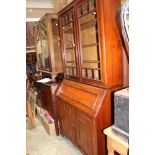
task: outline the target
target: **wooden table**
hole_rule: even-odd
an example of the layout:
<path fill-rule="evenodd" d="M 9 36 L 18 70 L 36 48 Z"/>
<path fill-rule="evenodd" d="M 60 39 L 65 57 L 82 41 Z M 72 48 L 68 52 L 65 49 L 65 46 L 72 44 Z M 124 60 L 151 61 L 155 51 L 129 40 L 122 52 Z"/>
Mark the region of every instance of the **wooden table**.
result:
<path fill-rule="evenodd" d="M 118 135 L 112 131 L 112 126 L 108 127 L 110 128 L 106 128 L 103 132 L 106 136 L 107 134 L 107 143 L 108 155 L 114 155 L 114 153 L 115 151 L 121 155 L 128 155 L 129 144 L 128 144 L 127 140 L 123 137 L 119 135 Z"/>

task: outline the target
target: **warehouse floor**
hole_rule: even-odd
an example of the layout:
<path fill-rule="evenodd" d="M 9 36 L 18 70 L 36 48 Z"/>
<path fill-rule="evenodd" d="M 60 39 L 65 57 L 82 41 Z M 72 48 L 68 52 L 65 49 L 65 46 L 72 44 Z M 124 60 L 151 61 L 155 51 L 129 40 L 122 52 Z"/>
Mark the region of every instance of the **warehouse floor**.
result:
<path fill-rule="evenodd" d="M 30 155 L 82 155 L 82 154 L 67 138 L 60 136 L 55 136 L 57 135 L 51 136 L 49 136 L 38 119 L 36 117 L 35 122 L 36 124 L 35 129 L 29 130 L 27 127 L 26 134 L 26 142 L 29 154 Z"/>

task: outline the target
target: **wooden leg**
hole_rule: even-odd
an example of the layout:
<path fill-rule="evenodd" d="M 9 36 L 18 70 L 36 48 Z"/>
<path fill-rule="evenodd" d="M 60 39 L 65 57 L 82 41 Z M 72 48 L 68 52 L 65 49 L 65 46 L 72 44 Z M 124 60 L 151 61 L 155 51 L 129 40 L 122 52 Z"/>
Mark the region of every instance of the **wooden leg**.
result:
<path fill-rule="evenodd" d="M 31 106 L 29 101 L 28 100 L 26 104 L 27 108 L 27 112 L 29 124 L 29 129 L 33 129 L 35 127 L 34 116 L 32 111 Z"/>
<path fill-rule="evenodd" d="M 108 155 L 114 155 L 114 150 L 112 146 L 112 139 L 108 137 L 107 138 L 107 143 Z"/>

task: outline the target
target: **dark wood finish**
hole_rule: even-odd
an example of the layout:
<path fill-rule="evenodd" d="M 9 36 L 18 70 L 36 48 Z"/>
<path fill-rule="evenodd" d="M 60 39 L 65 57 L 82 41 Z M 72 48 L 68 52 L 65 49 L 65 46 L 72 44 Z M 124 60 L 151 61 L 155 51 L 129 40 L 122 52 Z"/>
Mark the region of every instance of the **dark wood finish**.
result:
<path fill-rule="evenodd" d="M 32 79 L 33 84 L 37 89 L 38 95 L 39 93 L 38 97 L 38 101 L 37 103 L 41 102 L 41 105 L 38 106 L 42 106 L 42 108 L 46 109 L 52 117 L 53 118 L 55 123 L 56 135 L 59 135 L 59 130 L 57 116 L 57 107 L 56 103 L 57 105 L 56 98 L 56 93 L 60 85 L 60 82 L 52 82 L 52 81 L 45 83 L 40 83 L 36 81 L 42 79 L 34 76 L 32 77 L 33 81 Z"/>
<path fill-rule="evenodd" d="M 65 73 L 65 78 L 70 79 L 71 79 L 71 76 L 67 76 L 66 71 L 66 52 L 64 40 L 63 22 L 63 18 L 65 18 L 66 14 L 70 12 L 73 12 L 73 18 L 74 20 L 72 22 L 74 26 L 73 29 L 72 33 L 74 34 L 75 49 L 77 65 L 78 69 L 78 76 L 79 82 L 85 83 L 105 88 L 109 88 L 116 87 L 119 85 L 123 85 L 123 69 L 124 59 L 122 46 L 118 28 L 117 29 L 116 16 L 116 12 L 120 9 L 121 5 L 120 0 L 105 0 L 101 1 L 99 0 L 95 0 L 96 4 L 96 9 L 91 10 L 87 12 L 87 10 L 85 14 L 78 17 L 78 8 L 85 3 L 89 1 L 87 0 L 75 0 L 69 5 L 61 11 L 59 13 L 60 32 L 61 40 L 61 48 L 63 60 L 63 64 Z M 95 46 L 95 44 L 99 51 L 99 56 L 97 61 L 99 61 L 98 65 L 101 70 L 99 74 L 99 79 L 87 78 L 82 77 L 83 60 L 81 52 L 82 52 L 83 48 L 86 48 Z M 92 22 L 97 24 L 96 30 L 96 34 L 98 39 L 98 43 L 93 43 L 86 45 L 81 42 L 80 35 L 81 30 L 80 29 L 80 25 L 79 20 L 85 16 L 90 14 L 90 16 L 93 12 L 95 17 L 96 15 L 96 18 L 88 20 L 82 22 L 81 25 L 84 25 L 86 29 L 88 26 L 86 25 L 91 25 Z M 89 34 L 87 40 L 90 40 L 94 38 L 91 38 Z M 92 64 L 91 62 L 90 65 Z"/>
<path fill-rule="evenodd" d="M 35 26 L 34 30 L 35 32 L 35 42 L 37 55 L 38 65 L 38 69 L 42 71 L 43 72 L 48 72 L 58 74 L 56 73 L 62 72 L 62 64 L 60 48 L 59 36 L 58 23 L 58 19 L 57 15 L 52 15 L 54 14 L 47 13 L 41 18 Z"/>

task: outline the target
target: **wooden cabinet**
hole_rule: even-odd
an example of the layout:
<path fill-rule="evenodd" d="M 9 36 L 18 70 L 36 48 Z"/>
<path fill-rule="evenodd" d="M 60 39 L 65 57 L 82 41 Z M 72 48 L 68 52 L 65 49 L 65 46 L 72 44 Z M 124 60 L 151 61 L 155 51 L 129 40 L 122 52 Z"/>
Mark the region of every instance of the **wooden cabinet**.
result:
<path fill-rule="evenodd" d="M 112 124 L 112 106 L 113 102 L 112 97 L 113 92 L 122 88 L 123 86 L 123 70 L 126 68 L 122 65 L 125 64 L 123 57 L 123 51 L 120 34 L 117 24 L 117 15 L 121 9 L 121 4 L 120 0 L 75 0 L 59 12 L 59 22 L 61 43 L 61 47 L 63 62 L 63 66 L 65 78 L 62 83 L 57 93 L 58 112 L 60 125 L 60 131 L 62 135 L 68 136 L 73 143 L 80 149 L 83 154 L 90 155 L 107 155 L 105 135 L 101 131 Z"/>
<path fill-rule="evenodd" d="M 56 93 L 60 85 L 60 82 L 52 82 L 52 81 L 45 83 L 40 83 L 36 81 L 40 79 L 37 79 L 34 75 L 32 78 L 32 82 L 34 86 L 35 86 L 38 93 L 38 97 L 37 102 L 38 106 L 48 111 L 48 112 L 52 117 L 53 118 L 55 123 L 56 135 L 59 135 L 59 130 L 57 116 L 57 106 L 56 97 Z"/>
<path fill-rule="evenodd" d="M 111 90 L 105 90 L 105 89 L 92 86 L 76 82 L 69 80 L 63 80 L 63 81 L 60 86 L 56 95 L 57 95 L 57 99 L 58 107 L 57 109 L 58 119 L 60 126 L 60 133 L 70 138 L 71 141 L 80 149 L 82 153 L 89 155 L 106 155 L 106 150 L 105 135 L 103 135 L 102 130 L 107 127 L 111 125 L 112 120 L 111 109 Z"/>
<path fill-rule="evenodd" d="M 35 25 L 34 29 L 35 33 L 35 39 L 37 55 L 38 65 L 38 69 L 45 72 L 50 72 L 55 73 L 62 72 L 62 64 L 60 48 L 60 42 L 58 26 L 58 22 L 57 15 L 47 14 L 41 18 L 39 22 Z"/>
<path fill-rule="evenodd" d="M 120 8 L 120 0 L 102 0 L 104 1 L 96 0 L 76 0 L 59 12 L 60 33 L 61 39 L 61 49 L 63 57 L 63 63 L 65 74 L 65 78 L 78 81 L 83 83 L 90 84 L 102 87 L 107 88 L 115 87 L 123 84 L 123 63 L 122 46 L 120 37 L 118 29 L 116 22 L 116 14 Z"/>

